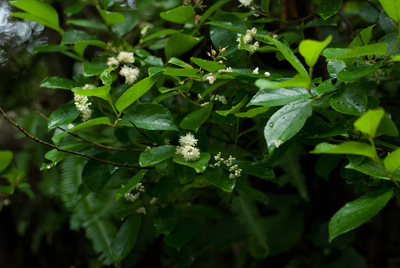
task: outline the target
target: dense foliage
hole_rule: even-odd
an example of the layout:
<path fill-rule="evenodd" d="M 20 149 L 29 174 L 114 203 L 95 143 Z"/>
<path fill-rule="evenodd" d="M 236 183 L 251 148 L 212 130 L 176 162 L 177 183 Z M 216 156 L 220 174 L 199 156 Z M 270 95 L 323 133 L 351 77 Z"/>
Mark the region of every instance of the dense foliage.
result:
<path fill-rule="evenodd" d="M 400 175 L 399 102 L 398 77 L 400 56 L 400 0 L 358 1 L 354 0 L 276 1 L 263 0 L 175 1 L 62 0 L 54 1 L 18 0 L 9 3 L 16 8 L 11 17 L 37 22 L 45 26 L 55 41 L 46 45 L 38 44 L 32 50 L 34 56 L 64 54 L 72 63 L 71 75 L 47 76 L 39 86 L 56 91 L 66 91 L 64 103 L 46 116 L 33 115 L 47 124 L 51 139 L 42 131 L 36 131 L 29 116 L 14 119 L 8 112 L 12 107 L 3 103 L 0 111 L 6 120 L 40 148 L 47 148 L 42 169 L 41 193 L 54 200 L 61 211 L 47 215 L 32 248 L 36 251 L 45 232 L 58 232 L 67 221 L 71 230 L 82 230 L 92 246 L 82 262 L 91 267 L 112 265 L 126 267 L 247 267 L 366 267 L 366 259 L 351 245 L 356 240 L 354 229 L 369 221 L 393 199 L 398 199 Z M 21 167 L 28 163 L 7 149 L 0 152 L 0 206 L 9 205 L 19 190 L 36 199 Z M 355 195 L 344 195 L 330 187 L 339 183 L 351 185 Z M 340 201 L 332 207 L 326 206 L 332 198 Z"/>

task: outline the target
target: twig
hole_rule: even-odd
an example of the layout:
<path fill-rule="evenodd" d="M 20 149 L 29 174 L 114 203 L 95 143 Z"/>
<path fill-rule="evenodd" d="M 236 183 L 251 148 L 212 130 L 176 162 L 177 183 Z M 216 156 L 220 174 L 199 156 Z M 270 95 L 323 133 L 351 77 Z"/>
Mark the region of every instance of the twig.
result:
<path fill-rule="evenodd" d="M 149 140 L 155 142 L 143 132 L 130 120 L 128 121 L 144 136 L 149 139 Z"/>
<path fill-rule="evenodd" d="M 63 149 L 47 142 L 41 140 L 33 136 L 24 129 L 18 124 L 11 120 L 2 109 L 0 106 L 0 111 L 3 115 L 3 117 L 13 125 L 19 129 L 22 133 L 24 133 L 27 138 L 34 140 L 34 141 L 55 149 L 58 151 L 64 152 L 77 155 L 83 157 L 97 161 L 106 164 L 124 167 L 131 168 L 146 169 L 155 168 L 153 167 L 146 167 L 134 166 L 127 163 L 122 164 L 122 163 L 111 162 L 84 154 L 79 152 L 72 151 Z"/>
<path fill-rule="evenodd" d="M 119 148 L 106 146 L 95 142 L 93 142 L 84 138 L 80 137 L 80 136 L 70 132 L 68 132 L 68 134 L 73 136 L 77 138 L 92 144 L 105 149 L 110 150 L 128 151 L 145 151 L 145 149 L 137 149 Z M 38 111 L 35 112 L 40 115 L 42 117 L 48 121 L 49 121 L 49 119 L 41 113 Z M 60 127 L 56 127 L 59 129 L 63 131 L 66 131 L 62 128 Z"/>

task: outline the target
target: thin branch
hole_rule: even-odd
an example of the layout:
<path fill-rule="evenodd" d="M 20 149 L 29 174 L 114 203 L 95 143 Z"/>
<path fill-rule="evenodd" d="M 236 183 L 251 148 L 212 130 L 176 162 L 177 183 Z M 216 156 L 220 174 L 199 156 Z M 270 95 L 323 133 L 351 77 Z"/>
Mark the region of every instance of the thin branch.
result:
<path fill-rule="evenodd" d="M 139 132 L 140 133 L 151 141 L 152 141 L 155 142 L 143 132 L 130 120 L 129 121 Z"/>
<path fill-rule="evenodd" d="M 145 149 L 137 149 L 119 148 L 106 146 L 86 139 L 81 137 L 80 136 L 70 132 L 68 132 L 68 134 L 94 145 L 108 150 L 112 150 L 127 151 L 145 151 Z M 38 111 L 35 112 L 48 121 L 49 121 L 49 119 L 41 113 Z M 65 131 L 66 130 L 60 127 L 56 127 L 59 129 L 63 131 Z"/>
<path fill-rule="evenodd" d="M 146 169 L 155 168 L 153 167 L 146 167 L 134 166 L 127 163 L 122 164 L 122 163 L 111 162 L 84 154 L 79 152 L 72 151 L 63 149 L 47 142 L 41 140 L 33 136 L 24 129 L 18 124 L 11 120 L 2 109 L 0 106 L 0 111 L 3 115 L 3 117 L 13 125 L 19 129 L 22 133 L 24 133 L 27 138 L 34 140 L 34 141 L 55 149 L 58 151 L 64 152 L 77 155 L 83 157 L 97 161 L 106 164 L 124 167 L 131 168 Z"/>

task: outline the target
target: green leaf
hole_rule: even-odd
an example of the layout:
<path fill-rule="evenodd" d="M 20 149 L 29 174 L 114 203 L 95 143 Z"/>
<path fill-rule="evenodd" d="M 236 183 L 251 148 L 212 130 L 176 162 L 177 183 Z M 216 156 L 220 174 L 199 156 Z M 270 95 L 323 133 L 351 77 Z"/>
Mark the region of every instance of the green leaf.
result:
<path fill-rule="evenodd" d="M 400 149 L 397 149 L 386 156 L 383 162 L 386 169 L 392 174 L 400 167 Z"/>
<path fill-rule="evenodd" d="M 186 5 L 188 6 L 181 6 L 173 9 L 166 12 L 162 12 L 160 13 L 160 17 L 165 20 L 168 21 L 181 24 L 187 24 L 185 23 L 193 24 L 194 22 L 194 18 L 195 12 L 194 8 L 190 5 Z"/>
<path fill-rule="evenodd" d="M 304 76 L 297 73 L 294 77 L 288 80 L 281 82 L 272 81 L 263 79 L 259 79 L 256 81 L 256 85 L 261 89 L 283 88 L 288 87 L 299 87 L 308 88 L 310 85 L 310 80 L 308 76 Z"/>
<path fill-rule="evenodd" d="M 70 49 L 69 48 L 68 46 L 62 46 L 53 44 L 49 44 L 47 45 L 39 46 L 35 46 L 33 49 L 32 55 L 34 55 L 38 53 L 46 52 L 50 53 L 51 52 L 64 52 Z"/>
<path fill-rule="evenodd" d="M 71 153 L 63 152 L 56 149 L 52 149 L 45 154 L 45 158 L 53 162 L 51 166 L 54 166 L 61 161 L 70 156 L 71 156 Z M 77 142 L 79 143 L 74 143 L 70 144 L 60 147 L 62 149 L 71 151 L 78 152 L 82 150 L 87 147 L 88 147 L 88 143 L 82 142 Z"/>
<path fill-rule="evenodd" d="M 99 30 L 107 31 L 107 26 L 102 23 L 90 21 L 91 20 L 81 19 L 77 19 L 73 20 L 69 20 L 68 19 L 67 24 L 72 24 L 78 26 L 92 29 Z"/>
<path fill-rule="evenodd" d="M 316 9 L 318 15 L 325 20 L 336 14 L 339 10 L 342 4 L 342 0 L 322 0 L 320 4 L 318 5 L 317 10 Z"/>
<path fill-rule="evenodd" d="M 294 54 L 290 47 L 289 47 L 277 40 L 269 36 L 265 35 L 259 36 L 262 37 L 266 39 L 271 42 L 274 46 L 276 46 L 288 62 L 297 70 L 300 75 L 307 77 L 309 76 L 306 70 L 303 65 L 299 60 Z"/>
<path fill-rule="evenodd" d="M 143 95 L 157 82 L 161 75 L 161 72 L 160 72 L 141 80 L 135 84 L 126 91 L 124 93 L 117 101 L 116 103 L 116 107 L 120 113 L 137 100 Z"/>
<path fill-rule="evenodd" d="M 175 206 L 171 205 L 169 205 L 165 208 L 159 207 L 156 214 L 154 216 L 154 226 L 157 232 L 164 234 L 170 234 L 172 232 L 176 225 L 178 220 L 178 215 L 176 211 Z"/>
<path fill-rule="evenodd" d="M 98 75 L 102 73 L 109 68 L 106 62 L 102 62 L 96 59 L 91 62 L 84 62 L 83 65 L 83 72 L 84 76 L 88 76 L 86 77 Z"/>
<path fill-rule="evenodd" d="M 106 25 L 111 25 L 124 22 L 125 20 L 125 16 L 118 12 L 114 12 L 106 11 L 102 10 L 98 4 L 96 7 Z"/>
<path fill-rule="evenodd" d="M 302 40 L 299 46 L 299 50 L 300 54 L 304 57 L 306 63 L 309 67 L 313 67 L 316 63 L 319 57 L 322 52 L 331 41 L 332 39 L 332 34 L 325 39 L 325 40 L 321 42 L 313 40 Z"/>
<path fill-rule="evenodd" d="M 101 73 L 100 78 L 103 84 L 106 85 L 111 85 L 112 83 L 112 76 L 110 75 L 111 71 L 115 70 L 114 69 L 113 67 L 109 67 L 109 68 L 105 70 Z"/>
<path fill-rule="evenodd" d="M 40 23 L 59 32 L 63 32 L 59 25 L 59 19 L 57 11 L 53 8 L 50 4 L 38 1 L 26 0 L 21 0 L 17 1 L 11 1 L 11 5 L 12 5 L 28 13 L 13 12 L 10 16 L 35 21 Z"/>
<path fill-rule="evenodd" d="M 64 34 L 62 39 L 61 41 L 61 45 L 71 44 L 79 42 L 89 41 L 93 41 L 94 40 L 98 41 L 96 37 L 93 35 L 91 35 L 83 31 L 76 30 L 72 28 L 69 28 Z"/>
<path fill-rule="evenodd" d="M 341 113 L 351 115 L 361 115 L 365 110 L 367 106 L 367 97 L 364 89 L 357 85 L 353 83 L 354 84 L 348 84 L 345 86 L 340 88 L 339 92 L 335 93 L 332 97 L 329 103 L 333 109 Z"/>
<path fill-rule="evenodd" d="M 226 69 L 226 65 L 218 63 L 219 62 L 210 61 L 198 58 L 192 57 L 191 56 L 190 60 L 205 70 L 212 73 L 222 69 Z"/>
<path fill-rule="evenodd" d="M 267 195 L 266 195 L 262 192 L 250 186 L 243 183 L 238 183 L 237 186 L 237 188 L 245 193 L 249 196 L 258 201 L 266 205 L 268 205 L 269 201 L 269 199 Z"/>
<path fill-rule="evenodd" d="M 378 54 L 379 55 L 385 55 L 388 48 L 388 44 L 384 43 L 376 43 L 378 44 L 374 44 L 356 47 L 351 49 L 332 48 L 328 48 L 324 50 L 323 55 L 328 59 L 341 59 L 352 58 L 362 56 Z"/>
<path fill-rule="evenodd" d="M 392 120 L 387 116 L 384 116 L 381 121 L 377 130 L 377 132 L 376 136 L 381 135 L 381 134 L 393 137 L 395 137 L 399 135 L 399 132 L 396 126 Z"/>
<path fill-rule="evenodd" d="M 207 180 L 215 186 L 226 192 L 231 193 L 233 190 L 235 186 L 236 182 L 236 178 L 232 179 L 229 178 L 229 174 L 221 168 L 217 168 L 213 169 L 214 168 L 209 168 L 204 171 L 204 175 Z"/>
<path fill-rule="evenodd" d="M 172 29 L 165 29 L 160 31 L 159 31 L 148 36 L 143 39 L 143 42 L 145 42 L 152 39 L 162 36 L 173 35 L 171 34 L 179 33 L 179 31 Z"/>
<path fill-rule="evenodd" d="M 54 129 L 55 128 L 69 123 L 76 119 L 80 114 L 80 111 L 76 109 L 74 102 L 71 102 L 67 104 L 63 106 L 62 106 L 56 110 L 50 115 L 48 123 L 48 130 Z"/>
<path fill-rule="evenodd" d="M 172 116 L 168 109 L 161 105 L 152 103 L 142 103 L 135 106 L 126 113 L 118 124 L 121 125 L 134 127 L 129 121 L 132 121 L 136 127 L 151 130 L 168 130 L 179 131 L 175 124 Z"/>
<path fill-rule="evenodd" d="M 216 113 L 221 115 L 225 117 L 229 114 L 234 114 L 238 113 L 243 106 L 247 103 L 248 97 L 246 94 L 245 97 L 236 105 L 230 109 L 228 110 L 219 110 L 215 111 Z"/>
<path fill-rule="evenodd" d="M 375 152 L 373 148 L 369 145 L 365 143 L 357 142 L 349 141 L 351 142 L 345 142 L 338 145 L 335 145 L 327 143 L 321 143 L 317 145 L 313 151 L 310 151 L 310 153 L 318 154 L 322 153 L 331 154 L 346 154 L 361 155 L 369 157 L 372 159 L 376 158 L 375 157 Z"/>
<path fill-rule="evenodd" d="M 183 119 L 180 124 L 180 127 L 184 129 L 189 129 L 194 130 L 196 133 L 200 127 L 208 118 L 212 110 L 213 104 L 214 103 L 209 103 L 209 104 L 202 108 L 189 114 L 184 118 Z"/>
<path fill-rule="evenodd" d="M 391 180 L 388 173 L 384 171 L 380 165 L 373 160 L 369 158 L 365 158 L 361 163 L 356 165 L 351 163 L 344 167 L 346 168 L 355 170 L 375 178 L 383 179 L 387 180 Z M 400 181 L 400 170 L 396 170 L 393 174 L 393 179 L 397 181 Z"/>
<path fill-rule="evenodd" d="M 264 80 L 256 80 L 256 84 L 260 89 L 256 94 L 250 101 L 247 106 L 255 105 L 266 106 L 278 106 L 288 104 L 293 102 L 299 100 L 309 99 L 311 97 L 307 90 L 301 87 L 280 88 L 270 89 L 264 89 Z"/>
<path fill-rule="evenodd" d="M 73 88 L 77 86 L 76 82 L 66 78 L 61 78 L 56 76 L 54 77 L 46 77 L 39 86 L 42 87 L 57 89 L 66 89 L 68 90 Z"/>
<path fill-rule="evenodd" d="M 205 20 L 216 10 L 220 7 L 230 1 L 228 0 L 220 0 L 216 2 L 211 6 L 212 7 L 207 8 L 200 18 L 199 25 L 202 25 Z"/>
<path fill-rule="evenodd" d="M 380 109 L 381 110 L 368 110 L 367 112 L 354 122 L 354 128 L 358 130 L 365 134 L 369 135 L 369 136 L 372 140 L 375 136 L 379 125 L 382 119 L 385 115 L 385 114 L 384 110 Z"/>
<path fill-rule="evenodd" d="M 201 78 L 199 77 L 201 76 L 197 74 L 201 71 L 198 69 L 185 69 L 171 68 L 167 68 L 169 69 L 165 69 L 163 72 L 164 75 L 175 76 L 193 77 Z"/>
<path fill-rule="evenodd" d="M 13 157 L 13 153 L 10 151 L 0 151 L 0 172 L 4 171 L 8 166 L 11 162 Z"/>
<path fill-rule="evenodd" d="M 135 186 L 136 186 L 136 184 L 140 182 L 147 172 L 148 170 L 146 169 L 142 169 L 144 170 L 139 171 L 135 176 L 131 178 L 127 184 L 122 188 L 118 189 L 115 193 L 116 201 L 117 201 L 122 197 Z"/>
<path fill-rule="evenodd" d="M 125 220 L 117 234 L 115 239 L 111 246 L 111 251 L 114 261 L 119 264 L 130 252 L 135 244 L 136 240 L 138 236 L 141 224 L 141 215 L 135 213 Z"/>
<path fill-rule="evenodd" d="M 260 107 L 252 109 L 249 110 L 245 112 L 233 114 L 237 117 L 239 117 L 252 118 L 269 110 L 270 107 L 266 106 L 267 107 Z"/>
<path fill-rule="evenodd" d="M 194 169 L 195 169 L 196 173 L 201 173 L 205 171 L 208 165 L 208 163 L 211 157 L 211 155 L 205 152 L 200 152 L 200 157 L 195 161 L 191 161 L 189 162 L 184 159 L 183 156 L 176 156 L 172 159 L 175 163 L 191 167 Z"/>
<path fill-rule="evenodd" d="M 109 91 L 111 90 L 111 86 L 108 85 L 100 87 L 87 89 L 83 89 L 79 87 L 73 88 L 72 91 L 73 92 L 80 95 L 87 96 L 93 96 L 101 98 L 107 101 L 111 98 L 110 97 Z"/>
<path fill-rule="evenodd" d="M 331 219 L 329 223 L 329 242 L 331 242 L 334 238 L 351 230 L 356 228 L 369 220 L 381 210 L 387 203 L 391 197 L 393 193 L 393 189 L 382 189 L 369 193 L 353 201 L 348 203 L 339 210 Z"/>
<path fill-rule="evenodd" d="M 178 57 L 182 55 L 187 52 L 199 43 L 204 37 L 194 37 L 180 33 L 176 33 L 171 36 L 167 42 L 165 49 L 165 53 L 167 60 L 168 60 L 173 57 Z"/>
<path fill-rule="evenodd" d="M 396 0 L 379 0 L 383 8 L 390 17 L 397 22 L 399 22 L 400 16 L 400 2 Z"/>
<path fill-rule="evenodd" d="M 187 243 L 196 235 L 197 231 L 197 223 L 194 219 L 190 218 L 185 218 L 177 224 L 173 231 L 168 236 L 167 234 L 164 238 L 164 242 L 168 245 L 175 248 L 179 251 L 180 251 L 181 247 Z"/>
<path fill-rule="evenodd" d="M 69 132 L 84 128 L 96 125 L 111 125 L 110 121 L 108 117 L 99 117 L 101 118 L 96 118 L 82 123 L 76 126 L 71 129 L 66 130 L 52 137 L 52 139 L 55 145 L 58 146 L 59 142 L 60 142 L 61 138 Z"/>
<path fill-rule="evenodd" d="M 355 63 L 352 65 L 348 66 L 339 72 L 337 76 L 337 79 L 344 82 L 351 82 L 357 80 L 366 76 L 370 74 L 376 70 L 381 66 L 383 62 L 381 61 L 380 61 L 375 64 L 365 63 Z"/>
<path fill-rule="evenodd" d="M 304 125 L 307 118 L 311 116 L 312 110 L 312 100 L 301 100 L 293 102 L 279 109 L 276 113 L 272 115 L 267 124 L 264 130 L 265 138 L 267 142 L 269 152 L 271 153 L 283 143 L 288 140 L 296 134 Z"/>
<path fill-rule="evenodd" d="M 169 158 L 171 158 L 175 156 L 176 148 L 176 146 L 170 145 L 162 145 L 145 151 L 141 154 L 139 159 L 139 163 L 141 167 L 145 167 L 152 166 Z"/>
<path fill-rule="evenodd" d="M 120 15 L 121 14 L 125 17 L 125 21 L 120 23 L 113 24 L 111 27 L 113 33 L 114 32 L 118 37 L 122 37 L 129 32 L 137 25 L 138 19 L 138 12 L 130 11 L 125 11 L 120 11 Z"/>
<path fill-rule="evenodd" d="M 110 166 L 95 160 L 91 159 L 87 162 L 87 163 L 83 169 L 82 174 L 82 182 L 85 187 L 91 191 L 97 196 L 98 196 L 104 187 L 109 181 L 111 179 L 111 175 L 109 167 Z"/>

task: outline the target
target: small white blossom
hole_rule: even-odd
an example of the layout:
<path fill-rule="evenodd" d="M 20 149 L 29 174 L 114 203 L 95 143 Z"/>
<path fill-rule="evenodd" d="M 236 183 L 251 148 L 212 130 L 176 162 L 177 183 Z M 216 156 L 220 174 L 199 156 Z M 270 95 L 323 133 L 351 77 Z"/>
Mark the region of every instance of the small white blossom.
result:
<path fill-rule="evenodd" d="M 91 118 L 90 117 L 92 112 L 92 110 L 88 108 L 91 104 L 92 103 L 88 102 L 88 97 L 74 93 L 74 97 L 75 103 L 74 103 L 76 107 L 81 113 L 82 121 L 84 122 Z M 87 86 L 86 84 L 85 87 Z"/>
<path fill-rule="evenodd" d="M 276 148 L 279 148 L 281 144 L 282 144 L 284 143 L 280 140 L 273 140 L 273 142 Z"/>
<path fill-rule="evenodd" d="M 212 74 L 211 72 L 209 75 L 209 76 L 206 77 L 206 79 L 210 82 L 208 83 L 213 84 L 216 79 Z"/>
<path fill-rule="evenodd" d="M 140 207 L 136 212 L 139 214 L 143 214 L 146 215 L 146 211 L 144 207 Z"/>
<path fill-rule="evenodd" d="M 118 56 L 118 61 L 128 63 L 134 63 L 135 61 L 134 57 L 133 52 L 127 52 L 121 51 Z"/>
<path fill-rule="evenodd" d="M 151 205 L 157 205 L 155 204 L 159 201 L 158 200 L 156 197 L 153 197 L 150 202 Z"/>
<path fill-rule="evenodd" d="M 258 41 L 253 44 L 251 52 L 253 53 L 257 50 L 259 49 L 259 42 Z"/>
<path fill-rule="evenodd" d="M 258 75 L 259 73 L 259 68 L 258 67 L 254 69 L 252 73 Z"/>
<path fill-rule="evenodd" d="M 181 136 L 179 139 L 180 144 L 183 146 L 189 145 L 192 146 L 196 146 L 198 140 L 195 138 L 193 134 L 189 132 L 185 136 Z"/>
<path fill-rule="evenodd" d="M 135 202 L 137 198 L 135 198 L 137 197 L 129 192 L 125 193 L 124 196 L 125 200 L 132 202 Z"/>
<path fill-rule="evenodd" d="M 248 6 L 252 5 L 253 0 L 240 0 L 238 1 L 242 4 L 239 5 L 239 7 L 243 6 L 246 7 L 250 7 Z"/>
<path fill-rule="evenodd" d="M 202 103 L 201 106 L 203 107 L 209 104 L 209 102 L 204 102 L 206 103 Z"/>
<path fill-rule="evenodd" d="M 114 57 L 109 57 L 107 60 L 107 64 L 109 67 L 113 66 L 117 66 L 119 65 L 119 61 Z"/>
<path fill-rule="evenodd" d="M 233 72 L 232 68 L 231 67 L 227 67 L 226 70 L 226 72 Z"/>
<path fill-rule="evenodd" d="M 274 40 L 275 39 L 278 39 L 279 38 L 277 34 L 273 35 Z"/>
<path fill-rule="evenodd" d="M 69 124 L 68 127 L 68 129 L 71 129 L 75 126 L 73 124 Z"/>
<path fill-rule="evenodd" d="M 83 88 L 82 86 L 82 89 L 91 89 L 96 88 L 94 85 L 90 84 L 85 84 Z"/>
<path fill-rule="evenodd" d="M 139 76 L 139 72 L 140 73 L 138 68 L 132 68 L 126 65 L 125 65 L 121 68 L 120 73 L 121 75 L 125 77 L 126 80 L 125 81 L 126 84 L 132 84 L 136 81 Z"/>
<path fill-rule="evenodd" d="M 187 145 L 183 147 L 182 152 L 181 151 L 183 158 L 184 156 L 185 161 L 193 161 L 197 160 L 200 156 L 200 150 L 198 148 L 188 145 Z"/>
<path fill-rule="evenodd" d="M 270 77 L 270 73 L 269 72 L 265 72 L 264 74 L 266 77 Z"/>

